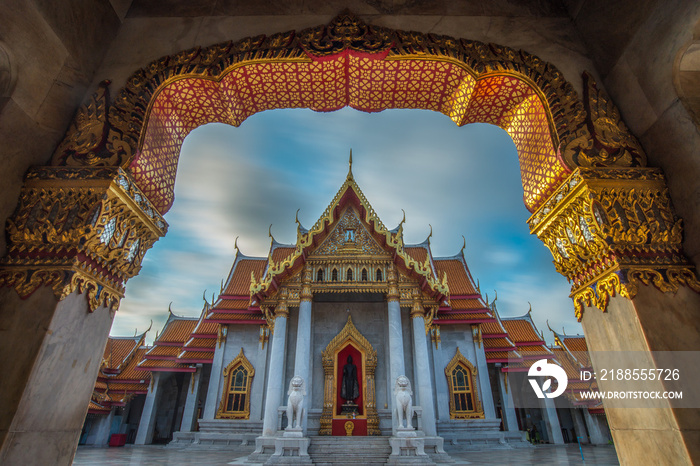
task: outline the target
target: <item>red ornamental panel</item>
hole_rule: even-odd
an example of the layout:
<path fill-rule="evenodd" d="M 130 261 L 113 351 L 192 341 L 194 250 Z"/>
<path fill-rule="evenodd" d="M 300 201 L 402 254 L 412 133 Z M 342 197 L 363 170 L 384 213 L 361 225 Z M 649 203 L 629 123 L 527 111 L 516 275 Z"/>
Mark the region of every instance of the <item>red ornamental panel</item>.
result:
<path fill-rule="evenodd" d="M 291 60 L 244 64 L 230 70 L 219 81 L 200 78 L 186 78 L 172 82 L 159 91 L 151 105 L 141 147 L 131 166 L 135 179 L 161 213 L 167 212 L 173 203 L 175 177 L 181 144 L 190 131 L 206 123 L 217 122 L 238 126 L 249 116 L 261 111 L 278 108 L 308 108 L 318 111 L 332 111 L 348 106 L 362 111 L 373 112 L 391 108 L 414 108 L 438 111 L 448 116 L 459 125 L 475 122 L 485 122 L 501 126 L 511 135 L 518 150 L 526 205 L 532 211 L 546 198 L 568 171 L 556 155 L 550 131 L 548 113 L 535 91 L 524 81 L 512 76 L 492 75 L 477 79 L 462 66 L 448 61 L 413 59 L 387 59 L 381 54 L 374 56 L 346 51 L 337 55 L 315 61 Z"/>

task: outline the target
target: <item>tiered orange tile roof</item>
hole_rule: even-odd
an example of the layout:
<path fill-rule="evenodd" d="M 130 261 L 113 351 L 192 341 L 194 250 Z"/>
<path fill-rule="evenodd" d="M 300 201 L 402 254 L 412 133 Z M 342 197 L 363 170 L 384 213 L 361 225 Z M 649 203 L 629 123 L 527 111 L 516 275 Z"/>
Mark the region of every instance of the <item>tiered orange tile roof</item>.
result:
<path fill-rule="evenodd" d="M 258 258 L 246 257 L 238 252 L 224 289 L 223 295 L 230 296 L 248 297 L 250 295 L 251 271 L 257 280 L 260 279 L 267 265 L 267 258 Z"/>
<path fill-rule="evenodd" d="M 150 380 L 150 373 L 140 373 L 136 374 L 134 369 L 147 350 L 144 346 L 146 331 L 142 334 L 132 337 L 109 337 L 105 349 L 102 362 L 90 401 L 88 412 L 94 414 L 109 414 L 113 406 L 120 406 L 124 404 L 133 396 L 147 391 Z"/>
<path fill-rule="evenodd" d="M 580 392 L 587 391 L 598 391 L 598 386 L 594 377 L 590 380 L 581 380 L 581 371 L 590 369 L 590 356 L 587 350 L 586 342 L 584 337 L 580 335 L 571 335 L 559 334 L 550 328 L 555 338 L 555 345 L 551 349 L 559 363 L 565 370 L 569 379 L 566 392 L 567 398 L 575 405 L 586 407 L 593 414 L 602 414 L 604 412 L 601 400 L 582 399 Z"/>
<path fill-rule="evenodd" d="M 190 339 L 193 332 L 203 317 L 185 317 L 177 316 L 169 310 L 169 315 L 162 331 L 155 341 L 153 347 L 146 352 L 142 361 L 138 362 L 137 371 L 143 371 L 194 372 L 197 368 L 186 363 L 181 363 L 178 358 L 181 353 L 186 342 Z M 206 306 L 202 312 L 206 312 Z"/>
<path fill-rule="evenodd" d="M 190 336 L 183 346 L 181 351 L 178 355 L 178 360 L 189 363 L 211 363 L 213 359 L 217 338 L 219 331 L 219 324 L 215 322 L 211 322 L 205 319 L 209 311 L 208 302 L 202 311 L 200 318 Z"/>

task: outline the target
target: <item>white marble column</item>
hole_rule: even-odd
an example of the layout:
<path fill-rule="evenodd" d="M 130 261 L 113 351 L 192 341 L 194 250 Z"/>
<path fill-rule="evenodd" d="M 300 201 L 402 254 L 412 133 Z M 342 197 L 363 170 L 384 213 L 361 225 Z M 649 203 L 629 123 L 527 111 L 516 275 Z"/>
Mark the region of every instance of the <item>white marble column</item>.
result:
<path fill-rule="evenodd" d="M 275 311 L 274 331 L 270 348 L 270 356 L 263 422 L 263 437 L 275 437 L 277 430 L 278 409 L 282 404 L 284 366 L 284 362 L 286 343 L 286 337 L 288 313 L 286 299 L 286 289 L 279 290 L 280 300 Z"/>
<path fill-rule="evenodd" d="M 187 395 L 181 423 L 180 432 L 191 432 L 196 422 L 197 407 L 202 369 L 202 364 L 198 364 L 195 372 L 190 374 L 191 377 L 187 389 Z"/>
<path fill-rule="evenodd" d="M 422 422 L 423 430 L 426 436 L 431 437 L 437 436 L 433 391 L 428 353 L 428 343 L 425 328 L 425 312 L 417 290 L 414 294 L 414 301 L 411 314 L 414 351 L 414 376 L 415 380 L 414 387 L 417 388 L 417 400 L 416 405 L 420 405 L 422 409 Z"/>
<path fill-rule="evenodd" d="M 212 363 L 210 377 L 202 419 L 209 421 L 215 419 L 216 412 L 221 399 L 220 396 L 223 382 L 222 382 L 224 363 L 223 359 L 226 345 L 226 336 L 228 329 L 228 325 L 221 325 L 219 332 L 218 341 L 216 345 Z"/>
<path fill-rule="evenodd" d="M 557 444 L 564 444 L 561 428 L 553 399 L 549 398 L 538 399 L 541 407 L 542 417 L 547 430 L 547 435 L 550 443 Z"/>
<path fill-rule="evenodd" d="M 475 337 L 473 331 L 472 338 L 476 358 L 477 374 L 477 382 L 479 386 L 480 398 L 484 412 L 485 419 L 496 419 L 496 415 L 488 370 L 484 347 L 480 332 L 477 328 L 477 333 Z"/>
<path fill-rule="evenodd" d="M 393 266 L 388 271 L 387 278 L 389 289 L 387 294 L 388 308 L 389 370 L 390 383 L 389 386 L 392 391 L 397 378 L 401 375 L 405 375 L 405 367 L 403 345 L 403 339 L 398 285 L 397 278 L 397 273 Z M 389 392 L 389 404 L 392 414 L 392 430 L 396 428 L 397 421 L 394 410 L 394 400 L 393 393 Z"/>
<path fill-rule="evenodd" d="M 575 433 L 578 438 L 579 436 L 579 442 L 582 444 L 588 444 L 589 442 L 588 436 L 584 422 L 582 413 L 583 409 L 571 408 L 570 410 L 572 418 L 574 423 Z"/>
<path fill-rule="evenodd" d="M 305 383 L 307 396 L 311 394 L 311 388 L 312 384 L 311 377 L 311 320 L 312 300 L 311 287 L 310 289 L 312 271 L 311 267 L 307 265 L 304 270 L 304 274 L 302 280 L 302 288 L 300 294 L 300 303 L 297 327 L 294 375 L 302 377 Z M 304 435 L 306 435 L 308 409 L 303 412 L 302 424 Z M 311 405 L 307 400 L 307 406 Z"/>
<path fill-rule="evenodd" d="M 141 445 L 150 444 L 153 439 L 155 424 L 157 407 L 161 392 L 160 381 L 161 372 L 152 372 L 152 382 L 145 401 L 135 441 L 135 445 Z"/>
<path fill-rule="evenodd" d="M 508 374 L 501 372 L 501 367 L 497 367 L 499 391 L 502 407 L 502 419 L 504 426 L 504 430 L 511 431 L 519 431 L 512 392 L 508 386 L 508 382 L 507 380 Z"/>
<path fill-rule="evenodd" d="M 591 444 L 596 445 L 603 445 L 608 443 L 608 440 L 603 433 L 600 424 L 601 420 L 594 416 L 589 413 L 588 409 L 583 409 L 583 415 L 588 431 Z"/>

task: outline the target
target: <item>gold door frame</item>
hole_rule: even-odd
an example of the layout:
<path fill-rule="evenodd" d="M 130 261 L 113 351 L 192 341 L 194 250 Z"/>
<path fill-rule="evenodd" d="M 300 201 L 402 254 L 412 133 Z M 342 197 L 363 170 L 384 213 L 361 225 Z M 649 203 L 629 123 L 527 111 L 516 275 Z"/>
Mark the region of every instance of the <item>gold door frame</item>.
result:
<path fill-rule="evenodd" d="M 343 329 L 331 341 L 321 355 L 324 372 L 324 399 L 323 410 L 320 421 L 319 435 L 332 435 L 332 424 L 336 401 L 337 383 L 335 375 L 336 358 L 337 352 L 350 342 L 364 354 L 363 369 L 364 384 L 362 389 L 367 421 L 367 434 L 377 436 L 381 435 L 376 405 L 375 386 L 375 374 L 377 362 L 376 352 L 368 341 L 355 327 L 349 315 L 347 322 Z"/>

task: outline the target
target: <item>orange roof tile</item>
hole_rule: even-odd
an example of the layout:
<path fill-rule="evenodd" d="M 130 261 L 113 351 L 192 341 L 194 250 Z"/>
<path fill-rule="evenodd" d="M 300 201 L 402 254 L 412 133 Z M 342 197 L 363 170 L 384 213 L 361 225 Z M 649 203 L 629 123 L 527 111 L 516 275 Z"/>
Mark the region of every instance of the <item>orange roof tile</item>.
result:
<path fill-rule="evenodd" d="M 181 351 L 181 347 L 175 346 L 164 346 L 156 345 L 148 351 L 145 355 L 145 359 L 150 359 L 156 357 L 176 357 Z"/>
<path fill-rule="evenodd" d="M 216 344 L 216 338 L 205 338 L 207 339 L 199 338 L 193 338 L 187 342 L 183 349 L 192 348 L 210 348 L 214 349 Z"/>
<path fill-rule="evenodd" d="M 487 338 L 483 339 L 484 347 L 485 349 L 492 348 L 508 348 L 510 347 L 515 348 L 515 346 L 509 339 L 505 338 Z"/>
<path fill-rule="evenodd" d="M 296 247 L 290 247 L 278 246 L 273 250 L 272 255 L 272 260 L 274 264 L 278 263 L 282 261 L 295 252 Z"/>
<path fill-rule="evenodd" d="M 199 319 L 197 319 L 172 316 L 166 324 L 165 328 L 154 344 L 157 345 L 160 343 L 177 343 L 184 344 L 189 338 Z"/>
<path fill-rule="evenodd" d="M 527 319 L 504 319 L 506 318 L 500 320 L 507 331 L 507 332 L 511 340 L 516 344 L 520 343 L 537 342 L 543 341 L 542 336 L 538 334 Z"/>
<path fill-rule="evenodd" d="M 404 250 L 408 255 L 416 261 L 421 264 L 425 263 L 427 256 L 427 249 L 423 247 L 405 247 Z"/>
<path fill-rule="evenodd" d="M 476 299 L 454 299 L 450 300 L 450 302 L 452 309 L 460 310 L 481 309 L 489 309 L 480 300 L 475 298 Z"/>
<path fill-rule="evenodd" d="M 195 361 L 200 361 L 205 360 L 211 362 L 213 359 L 214 352 L 183 351 L 177 360 L 186 361 L 190 360 Z"/>
<path fill-rule="evenodd" d="M 522 359 L 521 355 L 515 351 L 486 351 L 485 353 L 487 360 L 496 359 L 509 359 L 513 361 L 518 361 Z"/>
<path fill-rule="evenodd" d="M 202 318 L 192 333 L 195 334 L 206 335 L 204 334 L 213 335 L 218 335 L 219 324 L 212 322 L 207 321 Z"/>
<path fill-rule="evenodd" d="M 586 342 L 584 337 L 565 337 L 563 342 L 569 351 L 573 352 L 577 351 L 582 352 L 587 352 L 588 350 Z"/>
<path fill-rule="evenodd" d="M 570 380 L 580 379 L 580 367 L 570 356 L 564 349 L 557 347 L 550 348 L 555 356 L 555 357 L 564 369 L 569 379 Z"/>
<path fill-rule="evenodd" d="M 252 271 L 256 279 L 260 280 L 266 265 L 267 259 L 247 259 L 236 260 L 235 267 L 233 271 L 224 293 L 225 295 L 246 296 L 250 295 L 251 273 Z"/>
<path fill-rule="evenodd" d="M 150 382 L 150 378 L 143 383 L 138 383 L 124 384 L 116 383 L 110 384 L 110 390 L 113 394 L 140 392 L 148 390 Z"/>
<path fill-rule="evenodd" d="M 478 294 L 462 261 L 455 259 L 434 259 L 435 267 L 438 273 L 438 279 L 442 280 L 443 274 L 447 273 L 447 281 L 450 293 L 452 296 Z"/>
<path fill-rule="evenodd" d="M 496 321 L 494 322 L 486 322 L 481 324 L 482 330 L 482 335 L 485 339 L 489 335 L 496 335 L 507 334 L 507 332 L 500 322 Z"/>
<path fill-rule="evenodd" d="M 531 346 L 519 346 L 518 351 L 521 355 L 529 357 L 538 356 L 551 356 L 552 354 L 551 350 L 545 346 L 541 345 L 533 345 Z"/>
<path fill-rule="evenodd" d="M 240 300 L 223 299 L 219 301 L 213 306 L 211 310 L 243 310 L 248 309 L 250 303 L 250 299 Z"/>
<path fill-rule="evenodd" d="M 266 321 L 261 313 L 231 314 L 233 313 L 210 313 L 207 318 L 209 320 L 218 321 L 222 320 L 226 321 L 249 320 L 261 320 L 261 322 Z"/>
<path fill-rule="evenodd" d="M 175 361 L 169 360 L 144 360 L 138 367 L 141 371 L 146 370 L 159 370 L 163 371 L 168 369 L 173 370 L 191 369 L 192 372 L 196 369 L 187 364 L 182 364 Z"/>
<path fill-rule="evenodd" d="M 141 340 L 141 336 L 136 337 L 129 337 L 125 338 L 121 337 L 109 337 L 105 349 L 103 359 L 106 363 L 106 369 L 117 369 L 122 363 L 131 353 Z"/>
<path fill-rule="evenodd" d="M 494 317 L 489 313 L 451 313 L 453 314 L 439 315 L 437 320 L 468 320 L 466 321 L 480 320 L 493 319 Z"/>
<path fill-rule="evenodd" d="M 135 370 L 137 366 L 142 359 L 146 352 L 150 348 L 140 347 L 135 351 L 134 355 L 126 366 L 122 370 L 120 374 L 109 380 L 137 380 L 146 379 L 150 380 L 150 374 Z"/>

